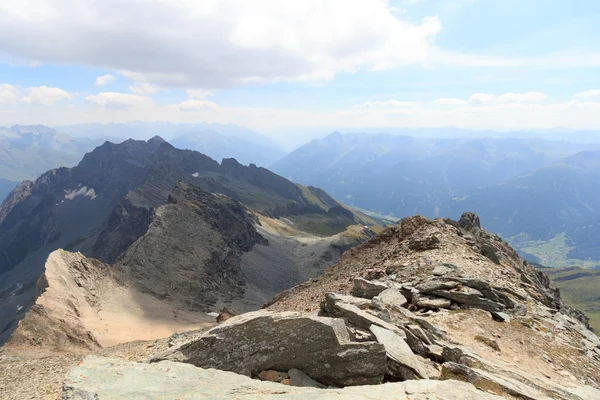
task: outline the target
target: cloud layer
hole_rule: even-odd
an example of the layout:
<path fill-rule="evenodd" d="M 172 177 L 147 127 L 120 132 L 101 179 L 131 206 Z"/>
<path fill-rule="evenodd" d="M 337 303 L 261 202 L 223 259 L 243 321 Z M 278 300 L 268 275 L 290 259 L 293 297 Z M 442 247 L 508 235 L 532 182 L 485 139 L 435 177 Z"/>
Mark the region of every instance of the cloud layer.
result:
<path fill-rule="evenodd" d="M 337 72 L 363 69 L 384 69 L 403 65 L 427 63 L 431 40 L 441 31 L 441 22 L 434 16 L 415 23 L 399 19 L 392 11 L 388 0 L 306 0 L 293 2 L 277 0 L 154 0 L 78 0 L 21 0 L 0 2 L 0 52 L 26 61 L 77 64 L 101 67 L 117 71 L 136 81 L 169 87 L 197 87 L 213 89 L 255 82 L 269 82 L 285 80 L 310 80 L 331 79 Z M 97 78 L 98 87 L 111 82 L 110 75 Z"/>

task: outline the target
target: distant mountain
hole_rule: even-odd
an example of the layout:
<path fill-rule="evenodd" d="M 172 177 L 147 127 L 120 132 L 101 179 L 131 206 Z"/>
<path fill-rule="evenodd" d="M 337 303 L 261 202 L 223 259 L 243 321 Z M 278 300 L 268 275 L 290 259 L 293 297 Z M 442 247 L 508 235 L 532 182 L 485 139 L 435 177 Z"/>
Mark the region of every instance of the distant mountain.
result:
<path fill-rule="evenodd" d="M 4 200 L 4 199 L 14 188 L 17 184 L 17 182 L 14 182 L 3 179 L 0 179 L 0 202 Z"/>
<path fill-rule="evenodd" d="M 476 190 L 464 197 L 448 203 L 448 208 L 441 212 L 454 213 L 469 206 L 488 221 L 486 227 L 499 233 L 508 238 L 514 237 L 515 244 L 527 252 L 535 251 L 542 264 L 547 264 L 557 261 L 557 255 L 565 255 L 572 259 L 589 260 L 600 260 L 600 191 L 597 186 L 600 179 L 600 151 L 584 151 L 520 177 L 508 180 L 500 184 L 492 185 Z M 558 236 L 562 242 L 555 240 L 550 249 L 543 249 L 544 243 L 533 243 L 537 241 L 548 241 Z"/>
<path fill-rule="evenodd" d="M 475 139 L 443 139 L 421 138 L 384 134 L 346 134 L 334 133 L 323 139 L 310 142 L 271 165 L 272 170 L 297 183 L 317 185 L 349 204 L 385 215 L 391 214 L 400 217 L 417 213 L 430 217 L 440 216 L 440 209 L 453 198 L 465 196 L 475 189 L 503 182 L 594 146 L 536 139 L 491 138 Z"/>
<path fill-rule="evenodd" d="M 75 138 L 42 125 L 8 127 L 0 127 L 0 178 L 12 181 L 18 181 L 28 179 L 33 179 L 49 169 L 65 166 L 69 167 L 75 165 L 85 153 L 89 151 L 100 143 L 96 141 L 84 138 Z"/>
<path fill-rule="evenodd" d="M 172 145 L 178 148 L 183 149 L 195 150 L 208 155 L 212 158 L 217 160 L 221 160 L 225 158 L 234 158 L 241 163 L 246 165 L 252 163 L 259 165 L 266 166 L 286 155 L 283 150 L 266 139 L 255 134 L 241 135 L 227 135 L 211 130 L 199 130 L 186 133 L 169 141 Z"/>
<path fill-rule="evenodd" d="M 110 138 L 123 140 L 129 138 L 145 140 L 155 135 L 159 135 L 167 140 L 177 148 L 195 150 L 203 153 L 218 161 L 224 158 L 233 158 L 245 165 L 252 163 L 262 166 L 266 166 L 284 156 L 286 152 L 275 141 L 247 128 L 232 124 L 218 124 L 202 123 L 192 124 L 161 122 L 128 122 L 130 123 L 106 124 L 84 124 L 58 127 L 62 131 L 77 136 Z"/>
<path fill-rule="evenodd" d="M 256 308 L 271 296 L 318 273 L 337 259 L 346 248 L 365 239 L 370 233 L 363 225 L 377 225 L 372 218 L 349 209 L 320 189 L 298 185 L 253 164 L 245 166 L 232 159 L 226 159 L 220 164 L 204 154 L 188 150 L 177 149 L 157 136 L 147 141 L 128 140 L 120 144 L 106 142 L 85 156 L 76 167 L 50 170 L 35 181 L 25 181 L 18 185 L 0 207 L 0 343 L 35 299 L 35 288 L 49 254 L 59 248 L 75 251 L 123 269 L 126 280 L 143 291 L 163 299 L 168 298 L 183 307 L 206 310 L 220 302 L 239 301 L 239 308 Z"/>

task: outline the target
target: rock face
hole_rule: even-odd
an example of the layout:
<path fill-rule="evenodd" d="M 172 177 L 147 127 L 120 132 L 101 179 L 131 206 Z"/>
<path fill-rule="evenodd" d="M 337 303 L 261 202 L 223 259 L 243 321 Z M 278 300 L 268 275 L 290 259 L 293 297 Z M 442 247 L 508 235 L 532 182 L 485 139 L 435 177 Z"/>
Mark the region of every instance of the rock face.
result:
<path fill-rule="evenodd" d="M 208 332 L 200 338 L 154 358 L 152 361 L 168 360 L 189 363 L 202 368 L 214 368 L 250 376 L 256 376 L 263 370 L 287 371 L 294 368 L 300 370 L 319 382 L 328 385 L 341 386 L 373 384 L 380 383 L 383 379 L 386 362 L 386 350 L 381 344 L 374 342 L 355 343 L 351 341 L 343 319 L 308 316 L 292 313 L 275 313 L 264 311 L 258 311 L 231 318 Z"/>
<path fill-rule="evenodd" d="M 472 384 L 456 381 L 421 380 L 372 386 L 349 387 L 342 389 L 321 389 L 309 387 L 297 387 L 270 382 L 264 382 L 234 373 L 210 369 L 198 368 L 188 364 L 166 361 L 154 364 L 141 364 L 128 361 L 93 356 L 89 356 L 78 365 L 70 370 L 63 384 L 63 400 L 97 399 L 102 400 L 144 400 L 150 398 L 179 399 L 249 399 L 286 399 L 297 400 L 308 399 L 323 400 L 368 398 L 374 400 L 402 399 L 423 400 L 433 399 L 444 400 L 468 399 L 475 400 L 499 400 L 503 398 L 476 389 Z"/>

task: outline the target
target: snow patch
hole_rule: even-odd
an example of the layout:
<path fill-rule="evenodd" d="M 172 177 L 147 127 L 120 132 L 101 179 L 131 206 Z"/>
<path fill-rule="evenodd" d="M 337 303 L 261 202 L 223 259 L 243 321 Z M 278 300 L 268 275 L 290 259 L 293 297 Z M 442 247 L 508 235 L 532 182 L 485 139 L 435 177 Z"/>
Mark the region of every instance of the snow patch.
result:
<path fill-rule="evenodd" d="M 86 186 L 80 187 L 82 188 L 71 190 L 65 190 L 65 199 L 68 200 L 73 200 L 75 197 L 80 196 L 88 197 L 92 200 L 96 198 L 96 193 L 94 189 L 93 188 L 89 188 L 89 190 Z"/>
<path fill-rule="evenodd" d="M 197 172 L 193 173 L 192 176 L 196 178 L 199 177 L 199 173 Z"/>

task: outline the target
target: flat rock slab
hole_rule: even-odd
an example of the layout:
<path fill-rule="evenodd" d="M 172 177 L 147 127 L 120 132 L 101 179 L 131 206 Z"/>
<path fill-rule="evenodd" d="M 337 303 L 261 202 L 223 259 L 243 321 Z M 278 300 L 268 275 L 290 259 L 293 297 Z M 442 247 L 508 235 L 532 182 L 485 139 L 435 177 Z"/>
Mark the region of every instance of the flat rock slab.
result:
<path fill-rule="evenodd" d="M 253 377 L 264 370 L 286 371 L 297 368 L 322 384 L 341 387 L 348 386 L 381 383 L 386 369 L 386 354 L 384 346 L 375 342 L 352 342 L 343 319 L 312 316 L 289 312 L 273 312 L 262 310 L 234 317 L 207 332 L 202 336 L 153 358 L 152 362 L 167 360 L 189 363 L 198 367 L 219 369 Z M 363 313 L 363 311 L 354 306 L 343 304 Z"/>
<path fill-rule="evenodd" d="M 69 371 L 63 384 L 63 400 L 138 400 L 161 399 L 200 400 L 208 399 L 219 400 L 233 399 L 244 400 L 324 400 L 357 399 L 384 400 L 392 399 L 405 400 L 424 400 L 428 399 L 447 400 L 463 399 L 480 400 L 502 400 L 502 398 L 477 390 L 472 384 L 456 381 L 421 380 L 371 386 L 349 387 L 342 389 L 320 389 L 304 387 L 293 387 L 271 382 L 264 382 L 233 373 L 211 369 L 201 369 L 188 364 L 165 361 L 154 364 L 146 364 L 89 355 L 85 360 Z"/>
<path fill-rule="evenodd" d="M 356 297 L 371 299 L 376 296 L 388 288 L 388 287 L 385 283 L 377 281 L 371 281 L 361 278 L 355 278 L 353 284 L 352 295 Z"/>
<path fill-rule="evenodd" d="M 411 375 L 417 378 L 427 378 L 426 366 L 415 355 L 407 343 L 399 336 L 393 332 L 375 325 L 370 326 L 371 332 L 375 335 L 379 343 L 383 344 L 389 359 L 400 368 L 395 368 L 392 366 L 387 370 L 394 376 L 398 378 L 405 379 Z M 406 368 L 411 371 L 405 371 Z"/>

